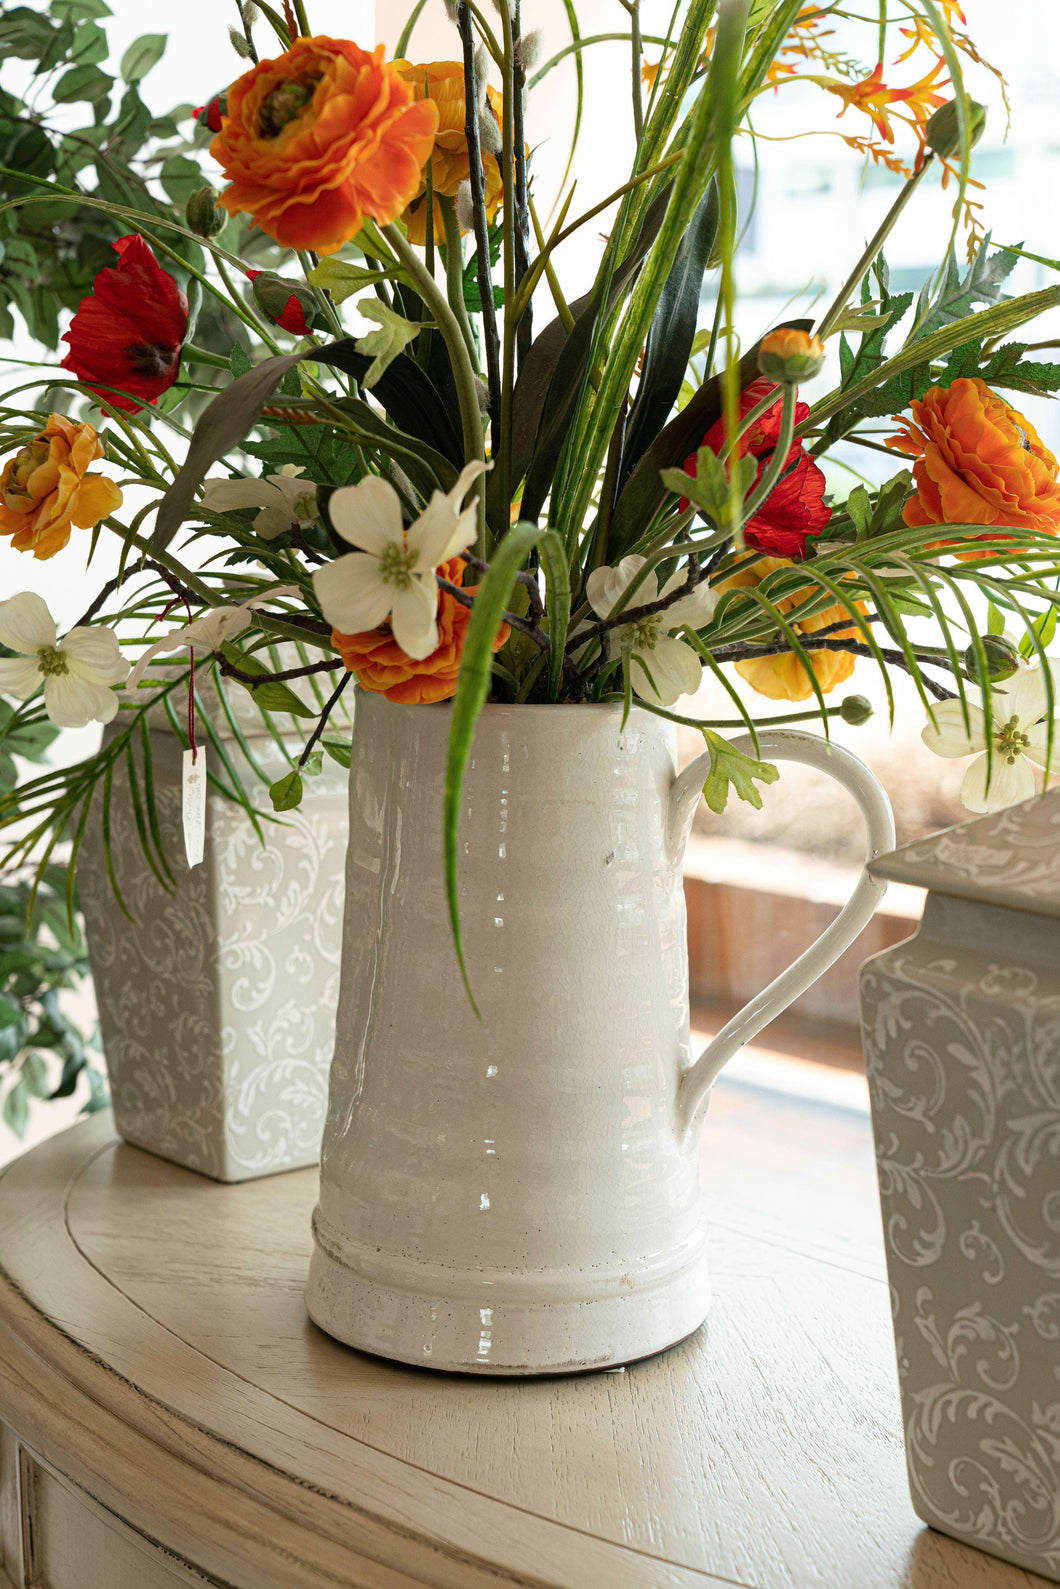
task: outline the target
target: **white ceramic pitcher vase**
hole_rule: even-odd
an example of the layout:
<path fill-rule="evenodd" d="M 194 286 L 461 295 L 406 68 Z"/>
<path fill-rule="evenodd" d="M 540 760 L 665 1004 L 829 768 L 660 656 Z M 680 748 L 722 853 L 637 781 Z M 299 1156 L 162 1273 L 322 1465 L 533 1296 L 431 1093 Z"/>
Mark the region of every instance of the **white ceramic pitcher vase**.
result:
<path fill-rule="evenodd" d="M 461 982 L 446 914 L 440 817 L 450 708 L 394 706 L 378 695 L 358 694 L 351 792 L 343 967 L 307 1305 L 313 1320 L 339 1340 L 386 1357 L 440 1369 L 499 1374 L 551 1373 L 618 1365 L 655 1353 L 692 1333 L 708 1314 L 706 1220 L 696 1144 L 713 1082 L 724 1063 L 833 962 L 869 920 L 885 887 L 864 874 L 849 903 L 813 947 L 725 1027 L 696 1061 L 691 1056 L 682 854 L 710 759 L 705 754 L 676 776 L 674 729 L 650 713 L 634 708 L 622 733 L 619 706 L 486 706 L 479 720 L 461 802 L 459 898 L 470 980 L 482 1017 L 476 1018 Z M 807 763 L 833 775 L 856 797 L 866 818 L 870 858 L 894 845 L 890 807 L 876 779 L 857 758 L 811 734 L 763 730 L 761 755 Z"/>

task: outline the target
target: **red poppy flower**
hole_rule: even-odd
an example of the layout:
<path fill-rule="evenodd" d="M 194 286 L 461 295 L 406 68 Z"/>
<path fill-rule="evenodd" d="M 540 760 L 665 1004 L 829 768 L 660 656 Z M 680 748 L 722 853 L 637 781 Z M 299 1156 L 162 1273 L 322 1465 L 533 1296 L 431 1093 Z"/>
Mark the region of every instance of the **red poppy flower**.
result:
<path fill-rule="evenodd" d="M 160 267 L 152 251 L 140 235 L 134 234 L 118 239 L 113 246 L 119 255 L 118 266 L 103 268 L 94 279 L 92 295 L 83 299 L 65 336 L 71 350 L 61 364 L 116 408 L 133 413 L 156 399 L 175 382 L 188 321 L 188 302 L 174 278 Z M 122 396 L 108 388 L 117 388 L 131 396 Z"/>
<path fill-rule="evenodd" d="M 311 293 L 296 283 L 286 282 L 274 273 L 257 270 L 248 270 L 244 273 L 254 285 L 254 299 L 271 321 L 293 335 L 304 336 L 310 332 L 316 311 L 316 303 Z"/>
<path fill-rule="evenodd" d="M 807 538 L 818 535 L 831 519 L 831 509 L 824 503 L 825 477 L 815 461 L 799 442 L 792 442 L 785 464 L 785 471 L 760 509 L 743 528 L 747 545 L 768 554 L 799 560 L 805 558 Z M 741 456 L 749 454 L 761 460 L 756 477 L 756 485 L 779 438 L 781 418 L 781 399 L 777 400 L 740 440 L 736 450 Z M 741 419 L 777 386 L 761 376 L 744 388 L 740 402 Z M 723 417 L 709 428 L 701 443 L 718 453 L 725 443 L 725 425 Z M 802 423 L 810 412 L 807 403 L 796 403 L 795 425 Z M 695 452 L 685 461 L 684 470 L 694 477 L 698 472 Z"/>

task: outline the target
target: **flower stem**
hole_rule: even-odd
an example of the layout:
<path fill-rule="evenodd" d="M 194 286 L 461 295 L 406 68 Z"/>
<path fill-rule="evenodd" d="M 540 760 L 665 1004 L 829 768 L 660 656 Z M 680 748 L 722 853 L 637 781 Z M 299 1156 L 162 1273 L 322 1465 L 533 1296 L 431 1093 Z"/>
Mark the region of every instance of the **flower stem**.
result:
<path fill-rule="evenodd" d="M 515 268 L 514 235 L 516 225 L 514 195 L 514 42 L 510 0 L 496 0 L 502 23 L 503 55 L 501 66 L 503 87 L 501 171 L 502 175 L 504 223 L 502 256 L 505 300 L 504 304 L 500 420 L 500 446 L 497 466 L 499 473 L 498 495 L 506 514 L 512 497 L 511 419 L 514 383 L 515 321 Z"/>
<path fill-rule="evenodd" d="M 477 353 L 463 294 L 463 256 L 459 224 L 454 200 L 443 195 L 437 195 L 437 202 L 442 215 L 445 237 L 445 269 L 448 301 L 461 330 L 470 360 L 473 366 L 477 363 Z"/>
<path fill-rule="evenodd" d="M 834 329 L 844 312 L 852 294 L 879 253 L 883 244 L 924 175 L 933 162 L 934 156 L 929 153 L 921 167 L 905 184 L 862 254 L 817 328 L 816 334 L 822 342 Z"/>
<path fill-rule="evenodd" d="M 770 460 L 757 485 L 745 500 L 741 509 L 741 522 L 746 525 L 768 498 L 785 468 L 793 440 L 797 397 L 795 383 L 786 383 L 783 390 L 781 420 L 779 437 Z"/>
<path fill-rule="evenodd" d="M 475 230 L 477 265 L 488 390 L 488 403 L 491 433 L 491 452 L 496 456 L 499 443 L 500 370 L 497 325 L 489 251 L 488 221 L 485 196 L 485 179 L 478 119 L 478 93 L 474 43 L 469 9 L 465 3 L 458 8 L 457 24 L 462 46 L 465 86 L 465 131 L 469 160 L 469 174 Z"/>
<path fill-rule="evenodd" d="M 459 402 L 465 462 L 485 458 L 484 436 L 475 376 L 460 326 L 444 294 L 426 270 L 398 226 L 392 223 L 383 229 L 383 235 L 432 313 L 448 350 Z M 478 551 L 480 556 L 489 556 L 489 538 L 485 518 L 485 500 L 480 478 L 475 484 L 478 506 Z M 370 238 L 375 231 L 373 223 L 369 222 L 365 226 Z"/>

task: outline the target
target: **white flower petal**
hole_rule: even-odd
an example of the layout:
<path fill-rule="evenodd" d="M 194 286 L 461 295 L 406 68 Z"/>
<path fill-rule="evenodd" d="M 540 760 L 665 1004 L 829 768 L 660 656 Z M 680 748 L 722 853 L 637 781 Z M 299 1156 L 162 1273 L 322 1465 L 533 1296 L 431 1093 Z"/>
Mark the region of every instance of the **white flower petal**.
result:
<path fill-rule="evenodd" d="M 982 709 L 968 704 L 969 729 L 966 729 L 960 700 L 947 700 L 933 706 L 938 728 L 929 721 L 922 732 L 922 739 L 927 748 L 940 757 L 959 758 L 985 749 L 987 744 L 986 719 Z"/>
<path fill-rule="evenodd" d="M 960 797 L 966 808 L 975 813 L 996 812 L 1030 798 L 1035 794 L 1034 775 L 1026 756 L 1020 755 L 1010 762 L 997 755 L 993 758 L 989 788 L 987 784 L 988 758 L 983 754 L 970 766 L 962 783 Z"/>
<path fill-rule="evenodd" d="M 130 668 L 128 661 L 122 656 L 116 636 L 111 630 L 101 626 L 77 626 L 65 636 L 58 649 L 67 657 L 70 672 L 93 683 L 108 686 L 118 683 L 127 678 Z"/>
<path fill-rule="evenodd" d="M 350 634 L 364 632 L 378 627 L 390 613 L 395 586 L 383 580 L 378 558 L 365 553 L 352 553 L 340 557 L 314 571 L 313 584 L 325 618 L 339 632 Z"/>
<path fill-rule="evenodd" d="M 289 529 L 295 516 L 286 504 L 282 506 L 270 506 L 262 508 L 255 518 L 253 527 L 256 533 L 268 540 L 274 539 Z"/>
<path fill-rule="evenodd" d="M 454 512 L 459 512 L 463 505 L 464 498 L 472 483 L 491 466 L 480 460 L 472 460 L 463 468 L 451 490 L 447 495 Z"/>
<path fill-rule="evenodd" d="M 277 506 L 287 513 L 288 518 L 302 524 L 308 524 L 317 521 L 320 516 L 315 483 L 295 478 L 301 472 L 297 469 L 294 476 L 280 475 L 268 476 L 268 482 L 275 489 Z"/>
<path fill-rule="evenodd" d="M 328 509 L 333 527 L 348 543 L 378 556 L 391 544 L 404 546 L 403 525 L 400 500 L 394 488 L 386 481 L 377 476 L 369 476 L 354 486 L 338 488 L 331 496 Z"/>
<path fill-rule="evenodd" d="M 711 622 L 719 600 L 719 594 L 713 590 L 705 579 L 687 596 L 682 598 L 665 612 L 665 620 L 669 628 L 685 625 L 698 630 Z M 663 588 L 659 596 L 665 596 L 685 582 L 686 574 L 682 571 L 678 571 Z"/>
<path fill-rule="evenodd" d="M 1038 721 L 1049 709 L 1045 676 L 1039 662 L 1028 666 L 1022 666 L 1015 675 L 997 684 L 992 690 L 991 709 L 995 720 L 1003 724 L 1016 716 L 1022 729 Z M 1060 706 L 1060 681 L 1053 667 L 1054 711 Z"/>
<path fill-rule="evenodd" d="M 44 701 L 48 716 L 57 726 L 71 728 L 82 727 L 93 721 L 108 723 L 118 711 L 118 697 L 113 691 L 93 682 L 79 678 L 73 673 L 47 675 L 44 682 Z"/>
<path fill-rule="evenodd" d="M 12 650 L 34 657 L 40 648 L 54 646 L 56 639 L 55 625 L 45 601 L 34 592 L 24 591 L 0 603 L 0 643 Z"/>
<path fill-rule="evenodd" d="M 439 640 L 436 621 L 439 589 L 432 578 L 429 580 L 414 580 L 411 585 L 394 594 L 391 621 L 395 640 L 404 652 L 415 660 L 422 660 L 438 648 Z"/>
<path fill-rule="evenodd" d="M 1025 731 L 1029 741 L 1023 754 L 1040 767 L 1054 773 L 1060 769 L 1060 720 L 1053 723 L 1053 733 L 1052 756 L 1050 762 L 1048 741 L 1049 731 L 1049 722 L 1045 721 L 1028 727 Z"/>
<path fill-rule="evenodd" d="M 0 658 L 0 693 L 12 696 L 18 699 L 25 699 L 33 695 L 42 682 L 42 676 L 36 656 L 29 657 L 21 656 L 16 658 L 4 659 Z"/>
<path fill-rule="evenodd" d="M 448 497 L 436 491 L 422 514 L 411 525 L 407 533 L 407 549 L 416 554 L 416 567 L 419 571 L 431 573 L 447 556 L 446 548 L 456 529 L 459 521 Z"/>
<path fill-rule="evenodd" d="M 653 650 L 632 656 L 632 683 L 634 691 L 643 699 L 664 706 L 671 706 L 683 695 L 694 693 L 699 687 L 702 677 L 702 665 L 698 656 L 692 648 L 679 639 L 663 635 L 657 641 Z"/>
<path fill-rule="evenodd" d="M 204 481 L 202 505 L 208 512 L 223 513 L 269 504 L 274 498 L 274 491 L 266 482 L 255 478 L 234 478 L 228 479 L 215 477 Z"/>
<path fill-rule="evenodd" d="M 645 560 L 642 556 L 631 554 L 614 566 L 604 565 L 590 572 L 586 584 L 586 594 L 593 609 L 599 616 L 605 618 L 610 616 L 616 603 L 627 587 L 644 566 Z M 649 573 L 638 587 L 630 603 L 631 606 L 640 606 L 654 601 L 658 595 L 658 585 L 655 573 Z"/>

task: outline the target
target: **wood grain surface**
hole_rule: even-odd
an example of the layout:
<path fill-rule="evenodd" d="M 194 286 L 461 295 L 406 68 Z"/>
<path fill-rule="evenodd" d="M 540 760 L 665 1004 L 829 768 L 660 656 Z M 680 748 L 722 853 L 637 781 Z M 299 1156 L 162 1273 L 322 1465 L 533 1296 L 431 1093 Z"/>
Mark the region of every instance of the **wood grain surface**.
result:
<path fill-rule="evenodd" d="M 106 1589 L 200 1580 L 247 1589 L 519 1585 L 575 1589 L 1030 1589 L 1044 1581 L 922 1528 L 908 1502 L 888 1304 L 880 1256 L 870 1248 L 804 1233 L 717 1198 L 713 1244 L 714 1303 L 706 1329 L 668 1354 L 617 1373 L 524 1382 L 453 1377 L 391 1365 L 340 1347 L 309 1324 L 301 1303 L 317 1174 L 307 1171 L 222 1187 L 117 1142 L 107 1116 L 97 1116 L 13 1163 L 0 1181 L 0 1415 L 13 1433 L 0 1448 L 0 1539 L 7 1576 L 20 1587 L 17 1505 L 7 1481 L 12 1462 L 32 1461 L 38 1582 L 50 1589 L 105 1589 L 97 1576 L 82 1577 L 70 1496 L 142 1553 L 161 1553 L 157 1572 L 111 1569 Z"/>

